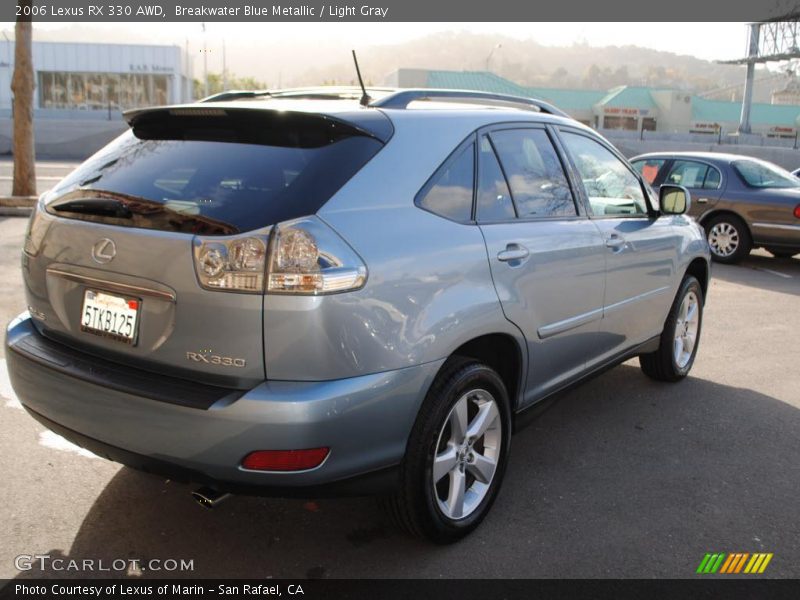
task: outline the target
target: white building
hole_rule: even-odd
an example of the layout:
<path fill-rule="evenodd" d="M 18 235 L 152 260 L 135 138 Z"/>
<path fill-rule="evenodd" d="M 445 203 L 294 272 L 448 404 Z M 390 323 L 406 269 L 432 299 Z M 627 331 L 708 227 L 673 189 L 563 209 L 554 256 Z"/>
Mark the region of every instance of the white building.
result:
<path fill-rule="evenodd" d="M 35 101 L 35 114 L 36 118 L 119 119 L 120 111 L 135 107 L 187 102 L 192 99 L 192 61 L 184 49 L 178 46 L 56 42 L 33 42 L 33 62 L 36 80 Z M 0 115 L 9 116 L 13 102 L 10 87 L 14 64 L 14 41 L 0 42 Z"/>

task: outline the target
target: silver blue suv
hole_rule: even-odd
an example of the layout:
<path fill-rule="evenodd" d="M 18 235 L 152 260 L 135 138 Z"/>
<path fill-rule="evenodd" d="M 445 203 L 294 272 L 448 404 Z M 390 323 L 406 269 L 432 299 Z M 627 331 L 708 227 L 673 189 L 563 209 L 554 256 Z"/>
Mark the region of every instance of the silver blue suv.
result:
<path fill-rule="evenodd" d="M 267 93 L 229 93 L 208 102 L 127 112 L 130 130 L 97 153 L 40 199 L 26 236 L 22 261 L 28 310 L 7 327 L 6 354 L 12 383 L 26 410 L 47 427 L 95 453 L 130 466 L 205 486 L 197 496 L 210 505 L 229 493 L 294 495 L 375 494 L 386 498 L 391 514 L 411 532 L 441 543 L 457 540 L 478 526 L 497 496 L 508 459 L 511 435 L 544 399 L 608 367 L 637 355 L 647 376 L 673 382 L 685 377 L 695 361 L 709 279 L 709 252 L 702 229 L 687 215 L 688 191 L 663 185 L 658 199 L 623 157 L 599 135 L 545 103 L 520 98 L 444 90 L 379 91 L 365 103 L 351 90 L 297 90 Z"/>

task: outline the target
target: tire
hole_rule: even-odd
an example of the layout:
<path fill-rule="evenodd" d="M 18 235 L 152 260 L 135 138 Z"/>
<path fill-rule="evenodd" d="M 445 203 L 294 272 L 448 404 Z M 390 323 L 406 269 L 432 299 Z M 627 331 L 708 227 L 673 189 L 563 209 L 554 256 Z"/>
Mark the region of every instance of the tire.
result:
<path fill-rule="evenodd" d="M 688 274 L 682 282 L 667 318 L 660 339 L 658 351 L 638 356 L 642 371 L 649 377 L 657 381 L 676 382 L 686 377 L 693 365 L 699 345 L 702 325 L 704 297 L 702 289 L 697 279 Z M 691 311 L 694 306 L 694 317 L 685 318 L 687 309 Z M 691 346 L 686 346 L 691 338 Z M 681 347 L 677 346 L 680 340 Z M 682 328 L 684 335 L 680 334 Z"/>
<path fill-rule="evenodd" d="M 503 381 L 493 369 L 475 360 L 457 357 L 447 362 L 429 390 L 413 427 L 400 471 L 400 485 L 396 494 L 385 500 L 385 505 L 396 524 L 410 533 L 439 544 L 448 544 L 459 540 L 477 528 L 491 508 L 501 485 L 507 461 L 511 434 L 510 404 Z M 478 425 L 479 417 L 483 418 L 487 428 L 471 445 L 462 446 L 458 423 L 468 422 L 467 430 Z M 462 480 L 466 491 L 459 506 L 458 495 L 452 495 L 454 484 L 458 490 Z M 434 457 L 439 457 L 437 469 L 442 478 L 434 485 Z M 484 482 L 475 477 L 481 472 Z M 496 464 L 491 471 L 491 459 Z"/>
<path fill-rule="evenodd" d="M 771 253 L 774 257 L 779 258 L 790 258 L 797 254 L 800 254 L 800 248 L 787 248 L 766 247 L 767 251 Z"/>
<path fill-rule="evenodd" d="M 737 216 L 729 214 L 721 214 L 710 219 L 705 225 L 706 235 L 712 257 L 715 261 L 726 264 L 733 264 L 740 261 L 749 254 L 752 248 L 752 240 L 748 229 L 744 222 Z"/>

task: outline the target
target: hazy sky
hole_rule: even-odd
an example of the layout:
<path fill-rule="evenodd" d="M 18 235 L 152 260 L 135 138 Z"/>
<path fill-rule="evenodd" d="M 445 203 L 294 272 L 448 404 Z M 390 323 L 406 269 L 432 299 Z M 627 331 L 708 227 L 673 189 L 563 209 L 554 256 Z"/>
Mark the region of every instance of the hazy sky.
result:
<path fill-rule="evenodd" d="M 294 42 L 306 39 L 311 43 L 328 42 L 344 42 L 359 47 L 370 45 L 401 42 L 441 31 L 460 30 L 490 35 L 494 33 L 522 39 L 531 38 L 545 45 L 568 45 L 584 41 L 594 46 L 625 45 L 630 44 L 712 60 L 744 57 L 746 47 L 746 26 L 742 23 L 382 23 L 313 23 L 281 23 L 278 27 L 267 23 L 207 23 L 207 34 L 210 43 L 213 39 L 290 40 Z M 201 28 L 200 23 L 136 24 L 83 24 L 87 27 L 107 29 L 119 34 L 119 41 L 141 41 L 143 33 L 155 43 L 181 43 L 187 38 L 200 37 Z M 35 29 L 54 31 L 71 25 L 64 23 L 35 23 Z M 13 23 L 2 23 L 2 29 L 13 28 Z"/>

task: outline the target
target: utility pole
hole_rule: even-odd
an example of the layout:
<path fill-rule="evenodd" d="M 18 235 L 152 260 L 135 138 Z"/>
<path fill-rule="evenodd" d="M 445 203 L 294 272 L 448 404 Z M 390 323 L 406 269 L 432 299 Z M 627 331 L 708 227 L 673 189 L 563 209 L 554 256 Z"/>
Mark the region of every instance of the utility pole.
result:
<path fill-rule="evenodd" d="M 746 67 L 746 76 L 743 94 L 743 100 L 739 126 L 738 131 L 741 134 L 747 134 L 751 133 L 750 118 L 752 99 L 755 68 L 755 63 L 754 59 L 759 55 L 759 49 L 760 23 L 749 23 L 748 50 L 747 57 L 748 59 Z"/>
<path fill-rule="evenodd" d="M 11 85 L 13 96 L 13 175 L 12 196 L 36 196 L 35 154 L 33 116 L 33 105 L 35 84 L 32 57 L 32 23 L 30 18 L 22 17 L 28 19 L 24 21 L 17 19 L 15 27 L 15 47 L 14 68 Z M 23 0 L 19 5 L 31 7 L 31 0 Z"/>

